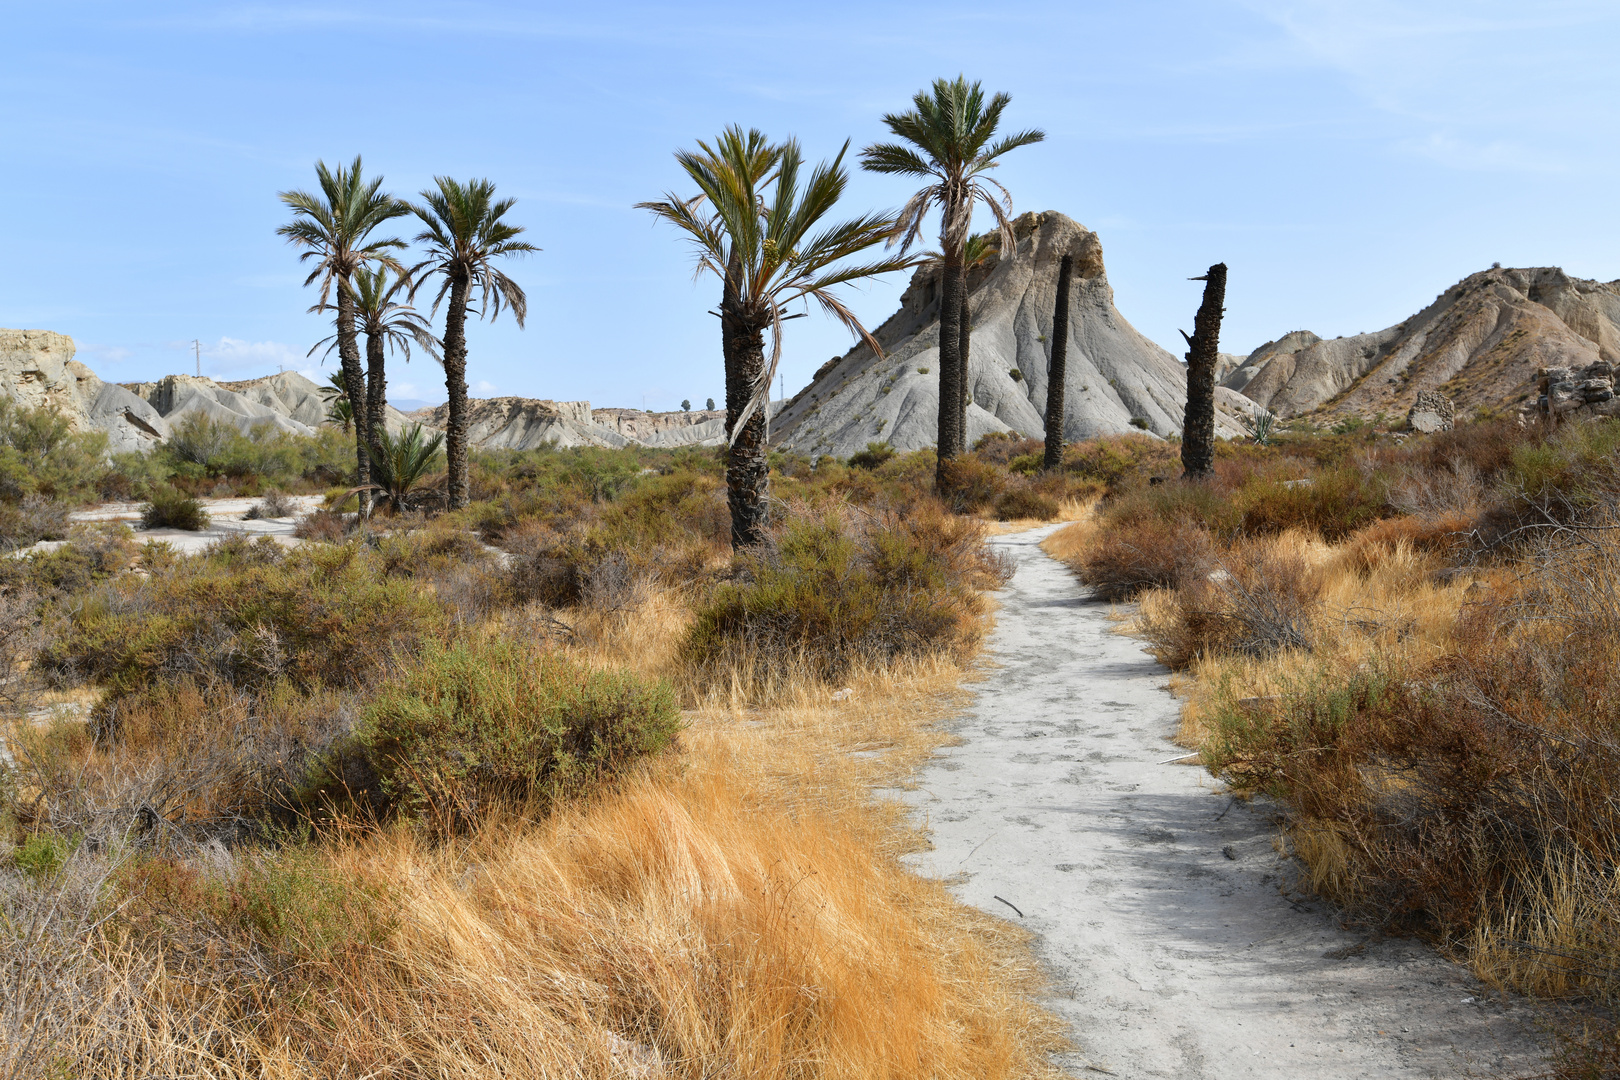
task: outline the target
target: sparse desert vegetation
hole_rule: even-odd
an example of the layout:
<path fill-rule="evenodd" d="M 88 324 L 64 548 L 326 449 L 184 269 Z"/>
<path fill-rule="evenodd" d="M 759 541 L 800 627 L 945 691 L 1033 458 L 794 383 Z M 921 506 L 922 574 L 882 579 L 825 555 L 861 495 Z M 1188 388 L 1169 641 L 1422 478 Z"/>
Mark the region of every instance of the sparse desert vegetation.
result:
<path fill-rule="evenodd" d="M 1317 890 L 1378 931 L 1420 934 L 1500 988 L 1612 1008 L 1616 1004 L 1613 867 L 1620 824 L 1611 811 L 1617 767 L 1614 704 L 1617 475 L 1612 464 L 1620 423 L 1601 421 L 1548 428 L 1487 421 L 1400 443 L 1368 427 L 1338 434 L 1282 433 L 1267 447 L 1225 445 L 1209 483 L 1146 482 L 1163 449 L 1135 439 L 1102 441 L 1080 452 L 1106 468 L 1107 493 L 1093 517 L 1054 535 L 1047 543 L 1099 597 L 1141 602 L 1130 628 L 1176 671 L 1186 700 L 1182 738 L 1238 794 L 1269 796 L 1287 810 L 1287 836 Z M 1618 1054 L 1613 1026 L 1596 1021 L 1574 1036 L 1560 1075 L 1608 1075 Z"/>
<path fill-rule="evenodd" d="M 870 791 L 903 780 L 943 737 L 931 724 L 953 706 L 990 618 L 983 594 L 1007 572 L 984 546 L 985 521 L 954 513 L 931 493 L 932 454 L 888 455 L 867 468 L 778 457 L 768 543 L 732 557 L 721 452 L 582 449 L 472 455 L 467 509 L 433 516 L 381 504 L 363 529 L 352 514 L 318 510 L 300 548 L 238 536 L 189 558 L 119 527 L 75 526 L 70 544 L 6 561 L 4 647 L 19 719 L 8 725 L 0 950 L 8 957 L 0 1046 L 6 1076 L 249 1075 L 1042 1076 L 1059 1030 L 1025 995 L 1040 981 L 1014 928 L 969 910 L 897 861 L 920 841 L 900 809 Z M 976 454 L 1000 494 L 1042 488 L 1052 500 L 1084 498 L 1090 483 L 1011 472 L 995 439 Z"/>

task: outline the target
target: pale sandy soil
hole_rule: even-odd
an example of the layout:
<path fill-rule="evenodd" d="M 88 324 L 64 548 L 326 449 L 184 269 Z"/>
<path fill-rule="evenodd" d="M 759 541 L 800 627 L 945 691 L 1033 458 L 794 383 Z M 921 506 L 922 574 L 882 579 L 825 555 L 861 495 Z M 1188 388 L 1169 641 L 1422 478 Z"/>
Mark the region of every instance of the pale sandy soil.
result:
<path fill-rule="evenodd" d="M 1178 705 L 1166 689 L 1168 674 L 1132 639 L 1116 634 L 1106 605 L 1086 602 L 1072 574 L 1036 547 L 1057 525 L 994 538 L 1017 561 L 1017 574 L 1005 592 L 989 652 L 993 667 L 955 730 L 962 742 L 939 753 L 907 796 L 930 828 L 934 850 L 914 857 L 918 871 L 949 879 L 961 899 L 1033 930 L 1053 984 L 1048 1005 L 1069 1022 L 1078 1051 L 1061 1062 L 1077 1075 L 1195 1078 L 1461 1077 L 1533 1071 L 1540 1055 L 1525 1002 L 1489 995 L 1468 972 L 1416 941 L 1381 939 L 1344 928 L 1332 907 L 1294 892 L 1295 864 L 1277 852 L 1278 826 L 1268 808 L 1235 803 L 1201 767 L 1168 763 L 1186 752 L 1169 740 L 1177 726 Z"/>

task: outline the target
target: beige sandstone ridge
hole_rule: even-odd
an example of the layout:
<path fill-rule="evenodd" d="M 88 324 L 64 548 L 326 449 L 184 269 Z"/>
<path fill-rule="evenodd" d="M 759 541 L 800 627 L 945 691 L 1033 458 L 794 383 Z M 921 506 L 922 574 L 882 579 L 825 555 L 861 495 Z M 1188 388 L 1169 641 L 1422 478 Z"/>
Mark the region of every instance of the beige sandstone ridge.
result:
<path fill-rule="evenodd" d="M 1327 340 L 1306 331 L 1296 331 L 1258 348 L 1221 382 L 1281 416 L 1403 415 L 1413 411 L 1420 393 L 1435 392 L 1455 403 L 1459 417 L 1533 408 L 1542 369 L 1564 369 L 1577 373 L 1595 363 L 1620 364 L 1620 284 L 1572 278 L 1559 268 L 1494 268 L 1469 276 L 1440 295 L 1432 305 L 1398 325 L 1377 332 Z"/>
<path fill-rule="evenodd" d="M 147 448 L 168 435 L 168 425 L 162 415 L 144 400 L 117 384 L 103 382 L 91 369 L 74 359 L 76 349 L 71 337 L 49 331 L 0 329 L 0 394 L 29 407 L 54 407 L 78 430 L 106 431 L 113 453 Z"/>
<path fill-rule="evenodd" d="M 649 412 L 642 410 L 614 408 L 593 409 L 588 401 L 565 402 L 514 397 L 469 400 L 468 441 L 475 448 L 527 450 L 550 444 L 558 447 L 642 445 L 661 448 L 720 445 L 724 438 L 724 411 Z M 441 405 L 408 414 L 426 425 L 442 429 L 448 421 L 448 405 Z"/>
<path fill-rule="evenodd" d="M 1023 214 L 1013 223 L 1018 255 L 976 268 L 969 277 L 972 335 L 969 362 L 968 444 L 989 433 L 1015 431 L 1038 438 L 1043 432 L 1058 266 L 1064 253 L 1075 256 L 1066 380 L 1065 439 L 1072 440 L 1144 429 L 1162 437 L 1180 433 L 1186 394 L 1185 364 L 1138 332 L 1116 309 L 1097 235 L 1059 212 Z M 918 269 L 901 299 L 901 309 L 873 333 L 885 353 L 879 358 L 863 343 L 823 366 L 810 384 L 789 402 L 773 429 L 773 444 L 812 455 L 849 456 L 873 441 L 886 441 L 902 452 L 933 446 L 937 437 L 940 269 Z M 1253 404 L 1234 392 L 1217 389 L 1218 434 L 1229 437 L 1244 433 L 1239 419 L 1256 411 Z"/>

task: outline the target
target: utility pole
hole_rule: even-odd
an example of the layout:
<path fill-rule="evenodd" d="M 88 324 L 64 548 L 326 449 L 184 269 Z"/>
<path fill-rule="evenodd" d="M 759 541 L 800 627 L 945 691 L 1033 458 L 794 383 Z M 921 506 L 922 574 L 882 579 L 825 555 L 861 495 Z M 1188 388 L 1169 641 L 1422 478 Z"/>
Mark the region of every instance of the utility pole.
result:
<path fill-rule="evenodd" d="M 194 347 L 194 354 L 196 362 L 196 373 L 197 377 L 201 378 L 200 357 L 200 341 L 194 339 L 193 343 Z"/>

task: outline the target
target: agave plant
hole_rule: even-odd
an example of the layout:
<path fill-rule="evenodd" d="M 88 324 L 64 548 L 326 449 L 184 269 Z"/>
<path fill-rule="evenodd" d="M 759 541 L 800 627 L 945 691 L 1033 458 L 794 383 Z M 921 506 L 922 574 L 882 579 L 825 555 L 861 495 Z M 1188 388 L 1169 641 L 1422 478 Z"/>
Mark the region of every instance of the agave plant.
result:
<path fill-rule="evenodd" d="M 1249 417 L 1244 418 L 1244 424 L 1257 446 L 1269 446 L 1277 429 L 1277 416 L 1266 409 L 1258 407 Z"/>
<path fill-rule="evenodd" d="M 439 452 L 445 441 L 445 433 L 437 432 L 428 437 L 419 423 L 393 436 L 381 428 L 372 444 L 372 463 L 377 502 L 386 504 L 395 512 L 409 510 L 421 500 L 427 486 L 426 479 L 439 463 Z"/>

